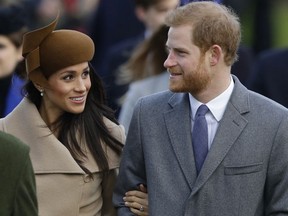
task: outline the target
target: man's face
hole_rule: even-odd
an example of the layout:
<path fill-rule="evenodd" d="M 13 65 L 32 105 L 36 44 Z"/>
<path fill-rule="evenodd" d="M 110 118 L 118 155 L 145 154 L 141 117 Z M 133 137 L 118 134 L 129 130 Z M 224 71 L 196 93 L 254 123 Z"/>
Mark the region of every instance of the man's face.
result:
<path fill-rule="evenodd" d="M 143 11 L 142 21 L 143 21 L 148 31 L 152 32 L 151 33 L 158 29 L 160 26 L 164 24 L 164 21 L 167 14 L 169 12 L 177 7 L 179 1 L 177 0 L 163 0 L 158 3 L 149 7 L 149 8 Z"/>
<path fill-rule="evenodd" d="M 168 39 L 166 44 L 169 54 L 164 64 L 170 74 L 170 79 L 169 87 L 171 91 L 176 92 L 188 92 L 194 95 L 200 94 L 202 92 L 206 89 L 211 80 L 211 76 L 209 70 L 207 59 L 204 54 L 202 54 L 199 48 L 192 41 L 192 27 L 188 25 L 181 25 L 183 26 L 171 27 L 168 33 Z"/>

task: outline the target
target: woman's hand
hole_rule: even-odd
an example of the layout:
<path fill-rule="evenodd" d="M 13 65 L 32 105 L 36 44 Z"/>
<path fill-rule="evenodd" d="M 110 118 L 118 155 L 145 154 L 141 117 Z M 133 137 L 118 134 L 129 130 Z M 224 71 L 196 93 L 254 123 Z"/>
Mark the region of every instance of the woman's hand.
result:
<path fill-rule="evenodd" d="M 148 216 L 148 199 L 147 188 L 142 184 L 139 185 L 139 190 L 127 191 L 129 192 L 125 193 L 125 197 L 122 199 L 125 201 L 125 205 L 130 208 L 131 212 L 132 212 L 136 215 L 141 216 Z"/>

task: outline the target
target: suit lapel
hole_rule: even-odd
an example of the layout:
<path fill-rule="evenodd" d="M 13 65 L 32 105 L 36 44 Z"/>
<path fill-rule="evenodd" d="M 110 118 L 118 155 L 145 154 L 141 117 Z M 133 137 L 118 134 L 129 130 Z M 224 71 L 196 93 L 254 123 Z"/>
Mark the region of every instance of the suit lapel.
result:
<path fill-rule="evenodd" d="M 196 179 L 196 171 L 191 138 L 191 129 L 190 112 L 190 108 L 188 94 L 174 94 L 169 102 L 172 108 L 172 109 L 165 113 L 164 112 L 165 121 L 171 144 L 176 156 L 177 160 L 182 171 L 192 191 L 194 183 Z"/>
<path fill-rule="evenodd" d="M 248 121 L 241 115 L 249 111 L 249 101 L 248 92 L 246 88 L 242 85 L 236 77 L 233 77 L 235 81 L 234 89 L 222 119 L 220 122 L 218 129 L 209 152 L 193 188 L 191 195 L 195 194 L 204 184 L 222 162 L 232 146 L 235 142 L 246 126 Z"/>

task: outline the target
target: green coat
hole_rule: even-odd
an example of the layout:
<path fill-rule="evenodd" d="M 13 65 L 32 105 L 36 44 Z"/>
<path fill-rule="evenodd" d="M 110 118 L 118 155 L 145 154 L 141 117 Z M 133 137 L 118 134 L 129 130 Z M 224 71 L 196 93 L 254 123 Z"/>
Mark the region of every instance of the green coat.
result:
<path fill-rule="evenodd" d="M 29 147 L 13 136 L 2 132 L 0 132 L 0 215 L 3 216 L 34 216 L 38 215 L 38 211 L 36 193 L 35 178 L 32 165 L 30 160 L 29 153 Z"/>

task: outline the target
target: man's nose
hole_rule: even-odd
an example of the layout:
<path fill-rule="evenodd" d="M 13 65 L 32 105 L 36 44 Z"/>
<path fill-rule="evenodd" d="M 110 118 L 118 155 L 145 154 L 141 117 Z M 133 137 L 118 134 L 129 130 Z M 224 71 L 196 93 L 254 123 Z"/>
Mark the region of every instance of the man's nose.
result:
<path fill-rule="evenodd" d="M 165 60 L 163 65 L 164 65 L 165 68 L 169 68 L 175 66 L 176 65 L 176 61 L 174 55 L 172 53 L 168 53 L 170 54 L 168 55 L 166 60 Z"/>

